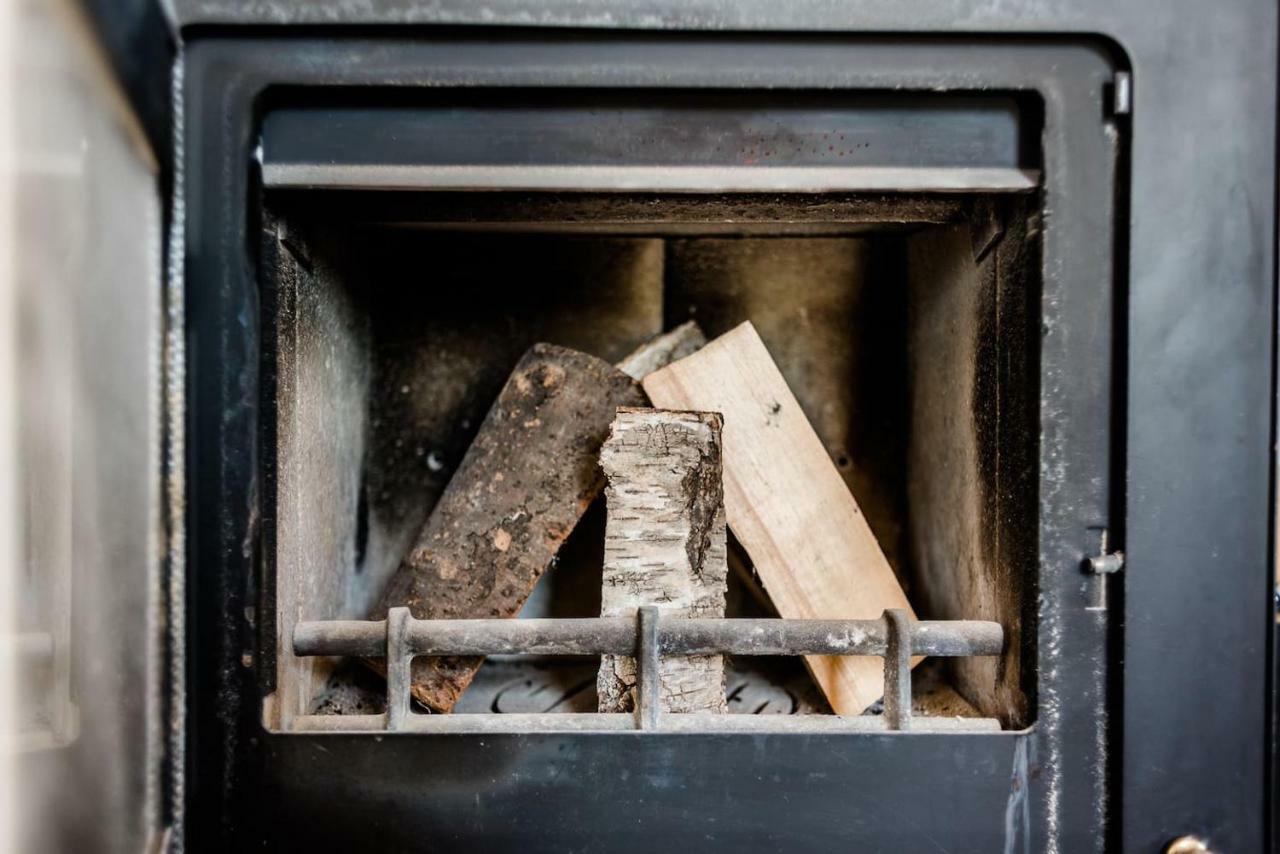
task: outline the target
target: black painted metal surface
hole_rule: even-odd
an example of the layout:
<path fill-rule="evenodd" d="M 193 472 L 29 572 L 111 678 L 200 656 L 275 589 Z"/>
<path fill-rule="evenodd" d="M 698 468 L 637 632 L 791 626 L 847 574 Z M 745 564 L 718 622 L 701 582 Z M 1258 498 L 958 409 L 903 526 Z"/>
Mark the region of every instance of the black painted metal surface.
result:
<path fill-rule="evenodd" d="M 764 0 L 619 0 L 528 2 L 524 0 L 444 0 L 429 4 L 400 0 L 321 4 L 290 0 L 242 4 L 227 0 L 174 0 L 179 20 L 189 28 L 235 24 L 433 24 L 685 31 L 871 33 L 1095 34 L 1109 41 L 1133 72 L 1132 150 L 1125 210 L 1131 212 L 1118 269 L 1129 286 L 1120 295 L 1116 339 L 1123 345 L 1117 380 L 1133 390 L 1115 449 L 1114 535 L 1129 554 L 1128 576 L 1115 585 L 1114 608 L 1124 611 L 1122 704 L 1124 792 L 1112 791 L 1109 808 L 1121 828 L 1113 839 L 1148 851 L 1174 835 L 1197 829 L 1240 851 L 1262 845 L 1267 687 L 1266 648 L 1274 631 L 1262 604 L 1270 583 L 1267 537 L 1272 334 L 1277 12 L 1270 0 L 1232 0 L 1207 6 L 1194 0 L 1078 0 L 1074 2 L 939 0 L 911 4 L 882 0 L 845 4 Z M 1214 656 L 1222 648 L 1235 651 L 1229 667 Z"/>
<path fill-rule="evenodd" d="M 675 843 L 699 851 L 808 851 L 961 852 L 1036 851 L 1027 833 L 1032 740 L 1021 736 L 856 735 L 848 737 L 657 735 L 636 732 L 582 736 L 466 736 L 374 738 L 341 734 L 261 743 L 262 762 L 275 770 L 258 795 L 271 807 L 261 835 L 269 850 L 648 851 Z M 901 806 L 914 803 L 930 807 L 904 813 Z M 910 774 L 881 773 L 902 765 Z"/>
<path fill-rule="evenodd" d="M 877 850 L 1070 851 L 1099 850 L 1115 813 L 1109 703 L 1109 612 L 1088 611 L 1092 580 L 1080 569 L 1110 511 L 1115 176 L 1123 128 L 1105 114 L 1116 57 L 1089 43 L 1017 43 L 710 36 L 665 40 L 646 36 L 452 33 L 442 39 L 201 39 L 188 45 L 185 86 L 185 268 L 189 323 L 192 472 L 191 516 L 193 689 L 187 703 L 193 722 L 188 841 L 197 848 L 271 841 L 317 847 L 462 843 L 484 835 L 486 847 L 569 849 L 639 846 L 657 834 L 699 840 L 707 850 L 737 848 L 748 834 L 725 829 L 724 816 L 737 816 L 764 847 Z M 245 610 L 256 601 L 259 485 L 258 288 L 253 265 L 255 105 L 269 86 L 539 86 L 567 89 L 584 83 L 612 87 L 972 90 L 976 87 L 1020 91 L 1044 103 L 1045 228 L 1044 232 L 1038 721 L 1028 734 L 965 735 L 708 736 L 645 734 L 643 743 L 609 734 L 501 738 L 470 736 L 404 737 L 394 750 L 365 737 L 265 733 L 258 722 L 258 683 L 240 661 L 258 645 Z M 1245 812 L 1235 838 L 1246 844 L 1261 834 L 1257 814 Z"/>
<path fill-rule="evenodd" d="M 898 95 L 801 92 L 744 94 L 658 90 L 580 90 L 571 98 L 534 88 L 511 91 L 430 90 L 375 107 L 348 103 L 272 110 L 263 121 L 263 157 L 266 164 L 457 165 L 461 164 L 726 166 L 746 164 L 760 166 L 1033 167 L 1039 150 L 1018 106 L 1010 96 L 944 96 L 922 93 Z M 370 126 L 382 131 L 371 138 Z"/>

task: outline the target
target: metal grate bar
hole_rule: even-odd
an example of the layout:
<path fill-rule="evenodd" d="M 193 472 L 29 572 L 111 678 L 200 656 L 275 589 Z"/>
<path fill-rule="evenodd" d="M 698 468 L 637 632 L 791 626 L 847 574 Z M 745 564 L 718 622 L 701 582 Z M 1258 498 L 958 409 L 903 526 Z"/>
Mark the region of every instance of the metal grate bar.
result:
<path fill-rule="evenodd" d="M 912 706 L 910 622 L 905 611 L 900 609 L 884 611 L 884 620 L 888 629 L 887 648 L 885 653 L 883 706 L 885 718 L 890 729 L 906 730 L 911 728 Z"/>
<path fill-rule="evenodd" d="M 411 666 L 413 658 L 408 642 L 408 630 L 411 618 L 408 608 L 394 608 L 389 610 L 385 625 L 387 688 L 387 729 L 402 730 L 410 713 Z"/>
<path fill-rule="evenodd" d="M 637 646 L 637 621 L 631 617 L 610 618 L 439 620 L 408 620 L 406 643 L 412 655 L 636 655 Z M 661 634 L 660 652 L 672 655 L 722 654 L 739 655 L 848 655 L 883 656 L 887 650 L 889 631 L 884 620 L 731 619 L 684 619 L 667 621 Z M 1001 654 L 1004 634 L 999 623 L 980 621 L 908 621 L 911 656 L 949 657 Z M 379 658 L 385 654 L 386 621 L 327 621 L 298 623 L 294 633 L 293 652 L 301 656 L 343 656 Z"/>
<path fill-rule="evenodd" d="M 306 622 L 296 626 L 293 651 L 299 656 L 354 656 L 387 659 L 388 714 L 365 716 L 304 716 L 297 719 L 296 729 L 314 731 L 469 732 L 536 731 L 605 731 L 623 729 L 708 732 L 777 729 L 788 731 L 952 731 L 999 728 L 996 722 L 984 719 L 962 720 L 912 717 L 911 657 L 918 656 L 1000 655 L 1004 642 L 1000 624 L 980 621 L 912 621 L 904 610 L 886 610 L 880 620 L 694 619 L 662 621 L 657 606 L 639 607 L 636 618 L 436 620 L 416 620 L 405 607 L 389 609 L 387 620 Z M 870 655 L 885 657 L 884 718 L 805 716 L 778 722 L 738 722 L 731 715 L 660 714 L 658 664 L 662 655 Z M 637 706 L 634 720 L 623 714 L 466 715 L 430 716 L 410 714 L 411 661 L 418 655 L 494 655 L 499 654 L 564 655 L 633 655 L 637 660 Z"/>
<path fill-rule="evenodd" d="M 307 732 L 450 734 L 503 734 L 613 732 L 648 732 L 637 728 L 634 715 L 614 713 L 577 713 L 456 714 L 411 714 L 401 730 L 388 730 L 385 715 L 308 715 L 295 718 L 293 732 Z M 893 730 L 884 716 L 845 716 L 822 714 L 791 715 L 775 714 L 764 715 L 693 713 L 668 713 L 661 716 L 658 731 L 665 733 L 885 733 Z M 989 718 L 915 717 L 910 731 L 914 733 L 951 733 L 1000 732 L 999 721 Z"/>
<path fill-rule="evenodd" d="M 660 676 L 659 667 L 660 655 L 660 610 L 655 606 L 641 606 L 637 613 L 637 632 L 636 705 L 637 727 L 643 730 L 655 730 L 659 728 L 660 703 L 659 698 Z"/>

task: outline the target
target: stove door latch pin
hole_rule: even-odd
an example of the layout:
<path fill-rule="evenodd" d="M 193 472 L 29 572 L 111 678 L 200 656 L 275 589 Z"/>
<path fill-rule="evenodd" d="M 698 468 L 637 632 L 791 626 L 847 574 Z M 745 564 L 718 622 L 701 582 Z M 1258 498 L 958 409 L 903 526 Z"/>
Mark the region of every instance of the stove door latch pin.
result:
<path fill-rule="evenodd" d="M 1111 114 L 1115 116 L 1129 115 L 1132 110 L 1133 99 L 1132 78 L 1131 73 L 1127 71 L 1117 71 L 1111 84 L 1111 101 L 1110 105 Z"/>
<path fill-rule="evenodd" d="M 1096 576 L 1094 601 L 1087 610 L 1100 611 L 1107 611 L 1107 576 L 1120 572 L 1125 564 L 1125 556 L 1123 550 L 1109 551 L 1108 546 L 1108 530 L 1104 528 L 1098 529 L 1100 534 L 1097 554 L 1085 558 L 1084 567 L 1087 572 Z"/>
<path fill-rule="evenodd" d="M 1124 567 L 1124 553 L 1120 551 L 1096 555 L 1088 558 L 1087 562 L 1090 572 L 1101 575 L 1119 572 Z"/>

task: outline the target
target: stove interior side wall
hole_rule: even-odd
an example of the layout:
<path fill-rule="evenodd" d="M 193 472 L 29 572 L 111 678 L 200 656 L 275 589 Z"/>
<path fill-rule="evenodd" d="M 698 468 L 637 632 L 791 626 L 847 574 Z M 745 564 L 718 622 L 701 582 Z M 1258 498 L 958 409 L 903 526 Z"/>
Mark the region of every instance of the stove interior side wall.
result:
<path fill-rule="evenodd" d="M 287 729 L 294 716 L 309 713 L 313 697 L 327 684 L 338 661 L 293 656 L 291 646 L 294 625 L 301 620 L 334 619 L 365 614 L 380 590 L 382 579 L 356 571 L 363 533 L 360 524 L 363 461 L 369 436 L 367 403 L 371 376 L 370 322 L 366 306 L 347 283 L 348 247 L 340 229 L 304 229 L 282 220 L 265 242 L 267 256 L 275 261 L 275 283 L 268 300 L 274 303 L 275 370 L 264 373 L 274 381 L 276 413 L 274 510 L 265 529 L 275 542 L 275 621 L 276 691 L 267 698 L 263 713 L 266 726 Z"/>
<path fill-rule="evenodd" d="M 922 618 L 996 620 L 1007 630 L 1004 656 L 949 660 L 956 689 L 984 715 L 999 718 L 1006 727 L 1021 728 L 1029 723 L 1034 680 L 1023 668 L 1023 661 L 1033 661 L 1037 547 L 1036 458 L 1038 423 L 1036 367 L 1039 289 L 1032 286 L 1037 239 L 1024 211 L 1009 209 L 991 211 L 992 219 L 920 232 L 908 239 L 908 355 L 910 427 L 907 449 L 908 553 L 915 577 L 914 600 Z"/>

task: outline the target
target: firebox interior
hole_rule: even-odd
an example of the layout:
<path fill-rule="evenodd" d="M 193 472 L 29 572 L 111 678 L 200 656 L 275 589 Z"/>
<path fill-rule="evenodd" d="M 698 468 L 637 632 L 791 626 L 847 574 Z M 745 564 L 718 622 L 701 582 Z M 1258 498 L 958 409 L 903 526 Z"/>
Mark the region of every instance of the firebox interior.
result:
<path fill-rule="evenodd" d="M 676 195 L 273 191 L 264 197 L 259 275 L 262 291 L 265 480 L 263 655 L 274 658 L 274 684 L 263 709 L 267 726 L 287 730 L 295 716 L 377 702 L 377 680 L 346 663 L 293 656 L 289 641 L 297 621 L 366 617 L 432 508 L 514 364 L 529 345 L 546 340 L 616 361 L 645 340 L 692 318 L 712 338 L 747 320 L 754 323 L 865 515 L 921 618 L 997 620 L 1007 632 L 1003 657 L 950 659 L 920 667 L 916 680 L 942 684 L 945 713 L 997 717 L 1005 727 L 1024 727 L 1033 718 L 1040 300 L 1039 195 L 1033 191 L 981 194 Z M 525 615 L 592 616 L 598 613 L 604 507 L 596 506 L 584 519 L 525 607 Z M 795 710 L 827 711 L 796 661 L 766 662 L 751 683 L 776 687 Z M 572 680 L 556 711 L 594 704 L 594 680 Z M 729 616 L 757 613 L 763 606 L 735 576 Z M 490 661 L 472 689 L 484 694 L 485 673 L 507 679 L 511 662 Z M 503 710 L 486 699 L 476 711 Z"/>

